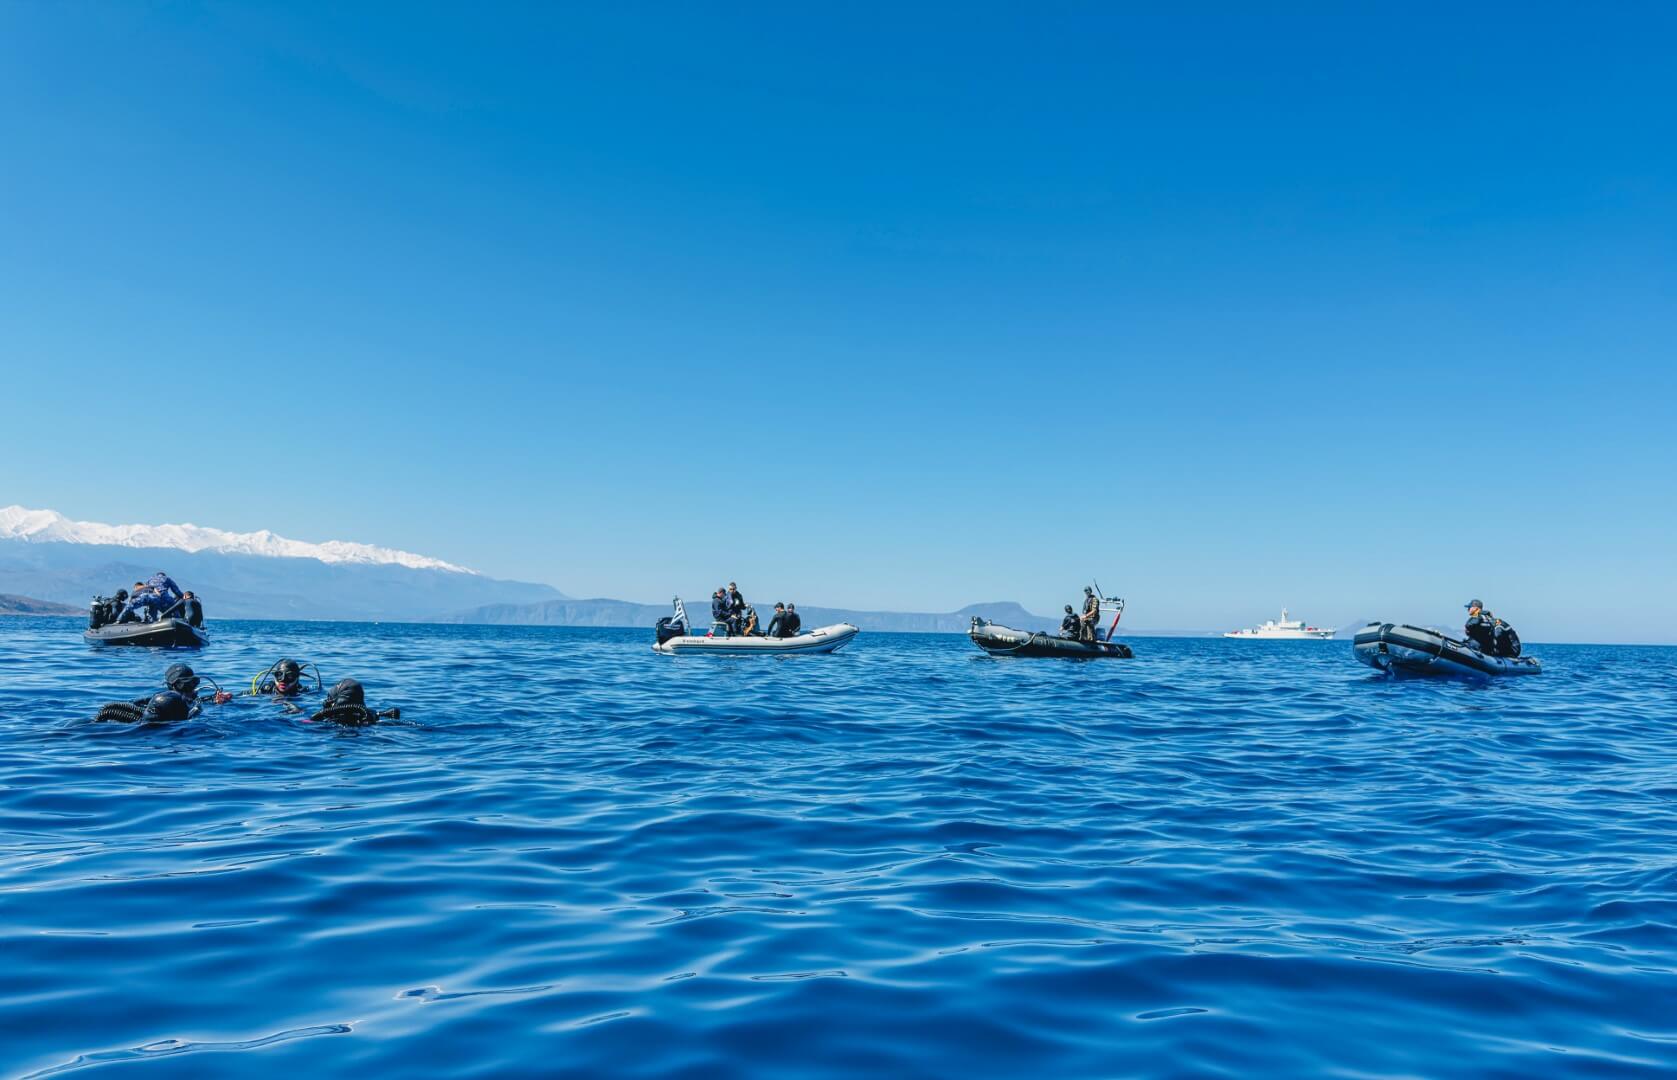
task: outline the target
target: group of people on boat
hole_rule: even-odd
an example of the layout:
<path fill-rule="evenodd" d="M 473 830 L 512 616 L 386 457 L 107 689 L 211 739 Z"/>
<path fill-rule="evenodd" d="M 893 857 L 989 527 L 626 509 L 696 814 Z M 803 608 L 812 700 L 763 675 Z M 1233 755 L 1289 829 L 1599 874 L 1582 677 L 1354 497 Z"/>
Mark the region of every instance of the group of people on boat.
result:
<path fill-rule="evenodd" d="M 1065 616 L 1062 620 L 1059 637 L 1092 644 L 1101 638 L 1098 625 L 1101 608 L 1101 601 L 1092 586 L 1085 586 L 1082 614 L 1078 614 L 1070 604 L 1064 606 Z"/>
<path fill-rule="evenodd" d="M 183 591 L 165 571 L 159 570 L 148 581 L 135 581 L 132 593 L 119 587 L 111 597 L 96 597 L 90 609 L 89 629 L 96 629 L 106 625 L 139 622 L 151 623 L 169 618 L 179 618 L 194 627 L 201 627 L 204 619 L 201 602 L 190 589 Z"/>
<path fill-rule="evenodd" d="M 778 638 L 795 637 L 801 628 L 801 619 L 792 603 L 775 602 L 772 616 L 766 628 L 762 627 L 754 607 L 745 600 L 734 582 L 730 582 L 727 586 L 716 589 L 711 600 L 712 633 L 719 628 L 729 637 L 748 636 Z"/>
<path fill-rule="evenodd" d="M 188 664 L 176 663 L 166 669 L 161 690 L 128 701 L 108 704 L 99 710 L 97 720 L 133 722 L 176 722 L 200 716 L 205 705 L 226 705 L 237 696 L 268 699 L 279 704 L 287 713 L 298 714 L 307 711 L 294 700 L 314 693 L 323 693 L 322 706 L 306 719 L 310 722 L 327 722 L 359 726 L 401 716 L 398 708 L 376 711 L 367 707 L 363 685 L 355 678 L 344 678 L 325 691 L 316 666 L 283 657 L 252 679 L 249 692 L 238 696 L 224 689 L 212 679 L 199 676 Z M 207 681 L 209 692 L 199 692 Z"/>

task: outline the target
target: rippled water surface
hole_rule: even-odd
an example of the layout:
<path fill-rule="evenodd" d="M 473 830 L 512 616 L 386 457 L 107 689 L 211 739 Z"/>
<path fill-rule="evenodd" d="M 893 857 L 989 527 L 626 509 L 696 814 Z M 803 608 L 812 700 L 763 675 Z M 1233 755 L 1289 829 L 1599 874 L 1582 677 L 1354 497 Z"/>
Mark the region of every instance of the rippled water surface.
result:
<path fill-rule="evenodd" d="M 182 1074 L 799 1076 L 1417 1076 L 1660 1075 L 1677 1068 L 1677 650 L 1537 645 L 1545 675 L 1490 685 L 1388 683 L 1352 662 L 1348 643 L 1138 639 L 1134 661 L 990 660 L 961 637 L 863 635 L 850 651 L 824 658 L 661 657 L 638 630 L 223 623 L 193 665 L 231 685 L 283 654 L 317 661 L 327 679 L 358 675 L 375 705 L 401 705 L 402 720 L 359 731 L 311 725 L 249 700 L 172 727 L 92 723 L 98 705 L 154 688 L 170 654 L 85 648 L 74 620 L 0 619 L 0 1062 L 8 1076 L 96 1068 Z"/>

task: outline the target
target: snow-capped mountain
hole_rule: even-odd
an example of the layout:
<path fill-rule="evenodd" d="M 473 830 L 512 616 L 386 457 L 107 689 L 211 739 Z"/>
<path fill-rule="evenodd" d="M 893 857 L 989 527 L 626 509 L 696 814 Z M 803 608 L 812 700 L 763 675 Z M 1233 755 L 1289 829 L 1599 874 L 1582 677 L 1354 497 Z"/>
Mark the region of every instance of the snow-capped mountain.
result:
<path fill-rule="evenodd" d="M 118 525 L 72 520 L 53 510 L 33 510 L 15 505 L 0 509 L 0 539 L 144 548 L 169 548 L 189 552 L 211 552 L 287 558 L 309 558 L 330 563 L 393 564 L 415 569 L 429 569 L 476 575 L 473 570 L 437 559 L 399 550 L 346 541 L 308 542 L 281 537 L 267 530 L 240 534 L 191 524 Z"/>
<path fill-rule="evenodd" d="M 108 595 L 162 569 L 203 600 L 207 619 L 253 618 L 381 620 L 428 620 L 488 604 L 527 604 L 565 598 L 549 585 L 499 580 L 444 561 L 399 550 L 348 542 L 306 543 L 267 532 L 239 533 L 192 525 L 112 525 L 73 521 L 56 512 L 11 506 L 0 510 L 0 591 L 83 607 L 94 594 Z"/>

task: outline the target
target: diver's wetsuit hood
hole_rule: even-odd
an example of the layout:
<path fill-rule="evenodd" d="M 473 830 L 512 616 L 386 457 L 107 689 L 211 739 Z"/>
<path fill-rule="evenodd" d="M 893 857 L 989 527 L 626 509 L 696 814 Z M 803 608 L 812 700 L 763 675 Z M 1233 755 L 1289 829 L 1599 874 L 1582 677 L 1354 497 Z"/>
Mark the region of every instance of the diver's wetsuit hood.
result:
<path fill-rule="evenodd" d="M 302 671 L 300 665 L 295 661 L 287 659 L 276 664 L 272 670 L 272 674 L 275 691 L 282 694 L 290 694 L 298 692 L 301 688 Z"/>
<path fill-rule="evenodd" d="M 364 689 L 358 681 L 352 678 L 344 678 L 332 687 L 325 700 L 325 708 L 345 706 L 365 706 L 365 698 Z"/>
<path fill-rule="evenodd" d="M 170 690 L 189 698 L 195 694 L 200 684 L 200 679 L 195 674 L 190 666 L 183 663 L 172 664 L 166 671 L 164 678 L 165 684 Z"/>

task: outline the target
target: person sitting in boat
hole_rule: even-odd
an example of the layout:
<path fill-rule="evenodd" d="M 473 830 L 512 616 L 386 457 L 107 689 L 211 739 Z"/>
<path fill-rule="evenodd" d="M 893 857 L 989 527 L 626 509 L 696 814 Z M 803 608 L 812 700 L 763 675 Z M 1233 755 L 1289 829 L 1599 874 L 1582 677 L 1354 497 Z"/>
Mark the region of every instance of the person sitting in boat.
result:
<path fill-rule="evenodd" d="M 1480 600 L 1474 599 L 1466 605 L 1468 615 L 1464 629 L 1465 638 L 1473 647 L 1488 655 L 1496 655 L 1495 642 L 1496 619 L 1483 606 Z"/>
<path fill-rule="evenodd" d="M 180 616 L 190 625 L 196 628 L 201 628 L 203 624 L 203 613 L 200 601 L 191 590 L 185 592 L 182 598 Z"/>
<path fill-rule="evenodd" d="M 766 636 L 773 638 L 779 638 L 789 636 L 785 631 L 786 614 L 784 602 L 776 602 L 774 606 L 774 613 L 767 627 Z"/>
<path fill-rule="evenodd" d="M 1080 620 L 1079 640 L 1091 643 L 1097 641 L 1099 636 L 1097 625 L 1100 613 L 1100 600 L 1091 587 L 1086 585 L 1084 607 Z"/>
<path fill-rule="evenodd" d="M 742 616 L 742 634 L 747 637 L 754 636 L 764 636 L 759 630 L 757 614 L 752 606 L 747 605 Z"/>
<path fill-rule="evenodd" d="M 793 637 L 797 635 L 801 627 L 801 617 L 797 614 L 794 603 L 787 602 L 782 627 L 784 637 Z"/>
<path fill-rule="evenodd" d="M 89 629 L 96 629 L 115 622 L 126 605 L 129 594 L 126 589 L 119 588 L 112 597 L 96 597 L 90 609 Z"/>
<path fill-rule="evenodd" d="M 1079 640 L 1081 636 L 1082 621 L 1075 612 L 1071 604 L 1067 604 L 1064 608 L 1065 615 L 1060 628 L 1060 637 L 1071 640 Z"/>

